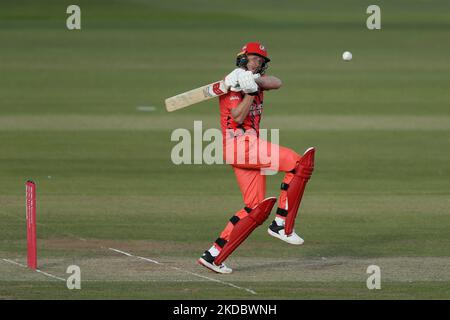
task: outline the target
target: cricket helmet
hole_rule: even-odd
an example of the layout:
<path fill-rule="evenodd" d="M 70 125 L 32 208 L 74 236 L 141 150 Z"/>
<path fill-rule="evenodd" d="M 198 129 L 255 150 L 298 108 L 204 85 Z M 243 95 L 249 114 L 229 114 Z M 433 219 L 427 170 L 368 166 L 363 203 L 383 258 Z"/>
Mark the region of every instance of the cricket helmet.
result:
<path fill-rule="evenodd" d="M 268 66 L 268 63 L 270 60 L 267 53 L 267 50 L 261 43 L 257 42 L 249 42 L 242 47 L 240 51 L 237 55 L 236 64 L 239 67 L 243 67 L 245 68 L 248 62 L 248 58 L 247 55 L 252 54 L 257 55 L 263 58 L 265 60 L 264 61 L 259 71 L 260 74 L 264 74 Z"/>

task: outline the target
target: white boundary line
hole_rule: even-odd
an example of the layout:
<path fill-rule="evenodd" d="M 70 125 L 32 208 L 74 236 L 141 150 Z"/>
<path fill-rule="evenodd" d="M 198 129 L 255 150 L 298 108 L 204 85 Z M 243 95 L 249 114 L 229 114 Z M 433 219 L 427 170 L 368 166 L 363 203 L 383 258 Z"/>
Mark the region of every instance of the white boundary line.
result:
<path fill-rule="evenodd" d="M 8 263 L 16 265 L 21 267 L 26 268 L 26 266 L 12 260 L 6 259 L 1 259 L 4 261 Z"/>
<path fill-rule="evenodd" d="M 223 281 L 213 278 L 212 278 L 182 269 L 177 267 L 171 266 L 166 265 L 155 260 L 139 256 L 134 255 L 130 253 L 126 252 L 113 248 L 109 248 L 109 250 L 131 257 L 143 260 L 160 265 L 162 265 L 174 270 L 187 273 L 200 278 L 219 283 L 223 285 L 229 286 L 240 290 L 244 290 L 252 294 L 256 295 L 257 293 L 253 290 L 247 288 L 241 287 L 238 286 L 232 283 Z"/>
<path fill-rule="evenodd" d="M 50 274 L 45 272 L 38 269 L 36 269 L 36 272 L 40 273 L 52 278 L 63 281 L 64 282 L 66 282 L 66 279 L 61 278 Z"/>
<path fill-rule="evenodd" d="M 66 279 L 61 278 L 48 273 L 40 270 L 41 269 L 36 269 L 35 272 L 39 273 L 51 278 L 66 282 Z M 6 259 L 1 259 L 4 261 L 8 263 L 16 265 L 27 269 L 27 266 L 24 265 L 12 260 Z"/>
<path fill-rule="evenodd" d="M 177 267 L 172 266 L 168 266 L 159 262 L 155 260 L 139 256 L 113 248 L 107 248 L 103 246 L 100 246 L 101 249 L 105 249 L 113 251 L 117 253 L 142 260 L 156 264 L 165 266 L 171 269 L 190 274 L 199 278 L 202 278 L 206 280 L 215 282 L 241 290 L 244 290 L 254 295 L 258 294 L 253 290 L 244 287 L 240 287 L 232 283 L 223 281 L 202 275 L 189 271 L 181 269 Z M 66 280 L 62 278 L 58 277 L 42 271 L 38 269 L 34 270 L 48 277 L 52 278 L 66 282 Z M 21 264 L 11 260 L 7 259 L 1 259 L 6 262 L 18 265 L 22 267 L 27 268 L 27 266 Z M 73 237 L 81 241 L 87 242 L 87 240 L 85 239 L 69 233 L 65 233 L 65 234 Z M 41 223 L 41 225 L 46 226 L 46 224 Z"/>

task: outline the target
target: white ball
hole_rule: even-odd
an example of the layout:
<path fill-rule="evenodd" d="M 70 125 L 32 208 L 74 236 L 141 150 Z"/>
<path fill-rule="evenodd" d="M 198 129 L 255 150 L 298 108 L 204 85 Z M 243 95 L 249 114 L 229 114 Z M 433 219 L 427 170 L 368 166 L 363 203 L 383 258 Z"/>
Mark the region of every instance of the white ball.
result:
<path fill-rule="evenodd" d="M 348 61 L 352 60 L 352 53 L 348 51 L 347 51 L 343 53 L 342 57 L 344 61 Z"/>

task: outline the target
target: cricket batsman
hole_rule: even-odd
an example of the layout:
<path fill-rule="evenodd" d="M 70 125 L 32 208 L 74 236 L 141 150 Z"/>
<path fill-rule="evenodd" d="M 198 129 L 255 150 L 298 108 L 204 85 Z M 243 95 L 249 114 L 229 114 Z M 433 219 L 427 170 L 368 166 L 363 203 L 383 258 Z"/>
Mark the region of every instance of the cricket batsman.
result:
<path fill-rule="evenodd" d="M 250 233 L 267 219 L 277 199 L 273 197 L 265 198 L 266 188 L 266 176 L 263 170 L 269 168 L 285 172 L 281 187 L 275 218 L 268 227 L 268 233 L 272 236 L 293 245 L 300 245 L 305 242 L 294 230 L 295 221 L 305 187 L 313 172 L 315 148 L 308 148 L 302 156 L 291 149 L 273 144 L 260 138 L 260 123 L 262 115 L 264 91 L 278 89 L 283 85 L 279 78 L 265 74 L 270 60 L 266 49 L 261 43 L 253 42 L 246 44 L 237 55 L 236 64 L 237 68 L 225 77 L 225 84 L 230 88 L 229 92 L 219 97 L 221 126 L 223 137 L 223 152 L 226 163 L 231 165 L 243 197 L 244 206 L 232 216 L 225 228 L 209 249 L 199 258 L 198 263 L 215 272 L 225 274 L 233 271 L 222 262 L 250 235 Z M 264 149 L 270 156 L 272 162 L 262 161 L 255 150 Z M 257 158 L 250 161 L 256 153 Z"/>

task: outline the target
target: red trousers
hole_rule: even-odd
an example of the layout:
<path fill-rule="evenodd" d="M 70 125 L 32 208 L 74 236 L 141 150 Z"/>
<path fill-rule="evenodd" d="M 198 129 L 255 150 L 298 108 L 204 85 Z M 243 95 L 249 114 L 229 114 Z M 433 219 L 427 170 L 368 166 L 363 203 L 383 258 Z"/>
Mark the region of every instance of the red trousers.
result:
<path fill-rule="evenodd" d="M 262 140 L 255 136 L 249 136 L 244 135 L 239 137 L 228 140 L 224 147 L 224 153 L 227 163 L 231 164 L 233 169 L 242 194 L 245 207 L 252 208 L 266 198 L 266 176 L 263 170 L 270 168 L 285 172 L 283 183 L 289 184 L 294 176 L 293 171 L 302 157 L 294 151 L 288 148 L 273 144 L 267 141 Z M 287 210 L 287 190 L 281 190 L 279 198 L 278 207 Z M 234 226 L 230 221 L 219 236 L 225 240 L 229 241 L 229 236 Z M 269 163 L 262 161 L 268 159 L 260 159 L 259 156 L 251 161 L 256 153 L 254 148 L 257 148 L 267 155 L 269 159 L 275 160 Z M 246 210 L 243 208 L 234 214 L 241 219 L 248 215 Z M 245 149 L 245 163 L 237 161 L 239 159 L 237 153 Z M 274 167 L 272 162 L 278 162 Z M 278 157 L 274 154 L 278 151 Z M 243 156 L 242 153 L 240 156 L 242 161 Z"/>

